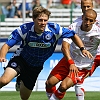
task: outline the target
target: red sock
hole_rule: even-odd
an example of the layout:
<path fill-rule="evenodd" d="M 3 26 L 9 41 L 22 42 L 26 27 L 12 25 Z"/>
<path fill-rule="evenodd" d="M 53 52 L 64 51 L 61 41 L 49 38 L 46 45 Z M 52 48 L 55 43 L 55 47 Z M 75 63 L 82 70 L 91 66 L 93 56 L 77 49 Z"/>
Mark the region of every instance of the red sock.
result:
<path fill-rule="evenodd" d="M 56 90 L 56 86 L 55 86 L 51 88 L 46 88 L 46 92 L 49 93 L 54 93 Z"/>
<path fill-rule="evenodd" d="M 54 94 L 55 94 L 55 95 L 58 99 L 62 99 L 64 97 L 65 93 L 66 92 L 59 92 L 59 90 L 56 90 Z"/>

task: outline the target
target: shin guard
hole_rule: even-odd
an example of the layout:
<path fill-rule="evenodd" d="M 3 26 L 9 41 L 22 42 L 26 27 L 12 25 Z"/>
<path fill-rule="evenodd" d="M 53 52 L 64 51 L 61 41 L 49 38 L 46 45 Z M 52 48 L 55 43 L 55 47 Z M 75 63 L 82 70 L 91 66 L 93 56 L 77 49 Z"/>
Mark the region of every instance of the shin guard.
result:
<path fill-rule="evenodd" d="M 75 89 L 77 100 L 84 100 L 84 95 L 85 91 L 84 90 L 81 86 L 82 85 L 75 85 Z"/>

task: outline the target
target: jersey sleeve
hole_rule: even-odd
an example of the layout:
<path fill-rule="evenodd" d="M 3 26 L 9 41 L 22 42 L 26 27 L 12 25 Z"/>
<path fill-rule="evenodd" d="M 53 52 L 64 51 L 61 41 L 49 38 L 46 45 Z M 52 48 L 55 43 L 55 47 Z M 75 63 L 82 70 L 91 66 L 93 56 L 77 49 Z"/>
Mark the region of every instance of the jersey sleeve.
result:
<path fill-rule="evenodd" d="M 64 41 L 70 44 L 73 42 L 72 39 L 68 38 L 63 38 L 63 42 Z"/>
<path fill-rule="evenodd" d="M 8 38 L 8 40 L 6 42 L 7 45 L 11 47 L 12 47 L 16 44 L 22 40 L 22 39 L 17 30 L 18 29 L 14 30 Z"/>
<path fill-rule="evenodd" d="M 73 24 L 69 25 L 68 29 L 76 31 L 76 25 L 77 21 L 76 23 L 71 23 Z"/>
<path fill-rule="evenodd" d="M 19 42 L 20 42 L 25 39 L 27 34 L 30 29 L 30 27 L 33 25 L 31 23 L 27 23 L 25 24 L 24 24 L 19 27 L 13 31 L 6 42 L 6 44 L 10 46 L 11 47 L 18 43 Z M 29 27 L 29 25 L 30 25 L 30 26 Z"/>
<path fill-rule="evenodd" d="M 97 14 L 96 23 L 97 26 L 100 27 L 100 14 Z"/>
<path fill-rule="evenodd" d="M 61 27 L 59 24 L 55 23 L 49 23 L 49 28 L 55 36 L 57 38 L 55 39 L 64 38 L 70 38 L 74 36 L 75 35 L 75 31 L 71 30 L 67 28 Z"/>
<path fill-rule="evenodd" d="M 75 31 L 73 30 L 71 30 L 67 28 L 62 28 L 62 38 L 70 38 L 74 36 L 75 35 Z"/>
<path fill-rule="evenodd" d="M 64 41 L 70 44 L 72 43 L 72 39 L 70 38 L 63 38 L 63 42 Z M 74 29 L 73 28 L 73 24 L 72 24 L 67 28 L 70 30 Z"/>

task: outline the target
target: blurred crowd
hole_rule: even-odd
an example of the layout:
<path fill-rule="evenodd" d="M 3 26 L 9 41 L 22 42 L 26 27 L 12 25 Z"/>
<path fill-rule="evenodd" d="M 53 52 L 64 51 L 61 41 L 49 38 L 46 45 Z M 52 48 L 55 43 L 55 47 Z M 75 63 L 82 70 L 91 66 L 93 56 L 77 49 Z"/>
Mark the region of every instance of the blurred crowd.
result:
<path fill-rule="evenodd" d="M 18 4 L 18 0 L 11 0 L 11 2 L 9 2 L 9 3 L 5 5 L 1 4 L 1 11 L 3 15 L 5 15 L 6 18 L 22 18 L 22 7 L 23 3 L 19 2 L 21 3 L 18 5 L 16 4 Z M 73 9 L 75 9 L 73 8 L 78 9 L 76 8 L 81 9 L 80 2 L 82 0 L 46 0 L 46 5 L 45 6 L 47 9 L 52 8 L 61 8 L 59 9 L 63 8 L 68 9 L 72 7 Z M 28 2 L 28 0 L 27 1 L 25 0 L 26 2 L 26 6 L 25 4 L 26 10 L 26 17 L 28 18 L 29 17 L 30 18 L 31 17 L 31 13 L 34 8 L 39 6 L 43 6 L 41 2 L 41 0 L 33 0 L 30 2 Z M 100 0 L 94 0 L 95 9 L 96 8 L 100 8 Z"/>

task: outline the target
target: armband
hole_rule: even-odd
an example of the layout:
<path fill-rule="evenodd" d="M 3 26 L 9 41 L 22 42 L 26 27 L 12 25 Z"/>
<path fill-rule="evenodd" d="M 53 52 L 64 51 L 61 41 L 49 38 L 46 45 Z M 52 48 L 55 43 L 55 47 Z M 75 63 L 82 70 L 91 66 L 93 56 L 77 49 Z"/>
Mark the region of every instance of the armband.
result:
<path fill-rule="evenodd" d="M 71 59 L 67 61 L 69 65 L 74 64 L 75 64 L 73 60 Z"/>
<path fill-rule="evenodd" d="M 82 51 L 87 49 L 85 47 L 81 47 L 80 50 Z"/>

